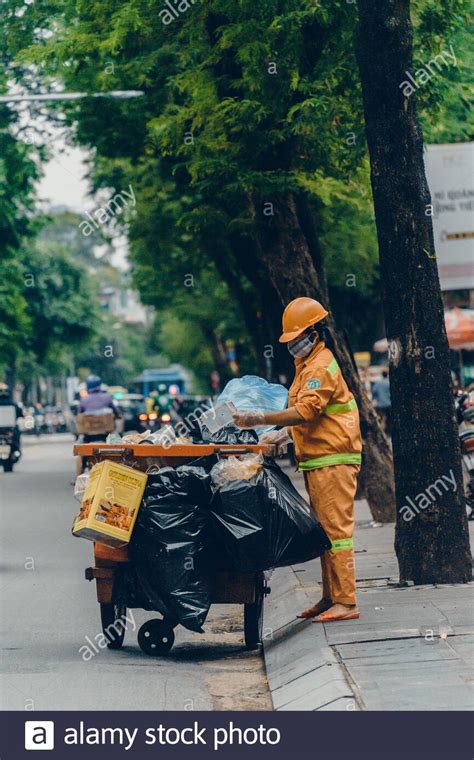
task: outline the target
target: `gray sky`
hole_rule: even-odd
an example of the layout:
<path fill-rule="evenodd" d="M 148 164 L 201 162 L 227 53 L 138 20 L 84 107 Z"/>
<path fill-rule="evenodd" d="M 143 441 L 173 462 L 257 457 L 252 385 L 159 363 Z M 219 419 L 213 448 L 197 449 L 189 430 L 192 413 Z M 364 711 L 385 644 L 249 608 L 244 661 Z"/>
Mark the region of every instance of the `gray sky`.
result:
<path fill-rule="evenodd" d="M 65 206 L 83 214 L 86 210 L 90 212 L 98 206 L 100 202 L 88 196 L 90 185 L 86 178 L 88 153 L 85 149 L 69 146 L 63 139 L 58 136 L 50 150 L 51 154 L 50 160 L 42 166 L 43 176 L 37 186 L 39 199 L 47 210 L 52 207 Z M 124 235 L 115 239 L 114 243 L 115 253 L 112 259 L 113 264 L 122 269 L 127 269 L 127 240 Z"/>
<path fill-rule="evenodd" d="M 23 103 L 15 106 L 23 132 L 21 139 L 25 139 L 31 145 L 40 145 L 42 138 L 37 136 L 45 127 L 48 135 L 49 160 L 41 166 L 42 176 L 36 187 L 40 207 L 45 213 L 52 207 L 64 206 L 82 214 L 87 211 L 91 212 L 101 204 L 100 200 L 89 196 L 90 185 L 85 176 L 87 172 L 87 160 L 90 154 L 86 149 L 68 145 L 65 127 L 58 127 L 48 118 L 47 109 L 43 108 L 43 113 L 40 117 L 32 114 L 28 104 Z M 126 235 L 116 238 L 113 244 L 116 252 L 112 259 L 114 265 L 123 269 L 128 268 L 127 255 L 128 248 Z M 16 95 L 23 95 L 22 88 L 15 83 L 11 83 L 11 92 Z M 107 199 L 107 190 L 98 196 Z"/>
<path fill-rule="evenodd" d="M 47 141 L 46 145 L 50 152 L 51 158 L 46 164 L 42 164 L 41 168 L 44 175 L 37 186 L 38 196 L 46 208 L 53 206 L 63 205 L 79 212 L 87 209 L 87 194 L 89 187 L 87 182 L 84 178 L 86 168 L 83 163 L 89 155 L 86 150 L 69 146 L 66 140 L 67 131 L 63 126 L 59 127 L 49 118 L 47 105 L 42 106 L 40 116 L 32 109 L 29 103 L 14 104 L 11 109 L 16 111 L 22 130 L 21 138 L 34 147 L 41 145 L 47 134 Z M 23 89 L 15 83 L 11 83 L 10 90 L 13 95 L 24 95 Z"/>
<path fill-rule="evenodd" d="M 83 149 L 66 146 L 63 142 L 55 145 L 53 156 L 49 162 L 44 166 L 44 176 L 38 184 L 38 193 L 40 198 L 49 206 L 65 205 L 79 212 L 84 212 L 91 204 L 91 200 L 87 198 L 89 186 L 85 178 L 86 168 L 83 164 L 88 155 Z"/>

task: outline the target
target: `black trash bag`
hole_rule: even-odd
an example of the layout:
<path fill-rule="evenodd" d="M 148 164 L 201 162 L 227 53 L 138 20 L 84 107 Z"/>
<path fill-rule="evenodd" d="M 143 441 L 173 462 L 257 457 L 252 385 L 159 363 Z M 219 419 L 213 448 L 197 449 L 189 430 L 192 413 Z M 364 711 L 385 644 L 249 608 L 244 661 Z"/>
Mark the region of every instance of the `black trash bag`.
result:
<path fill-rule="evenodd" d="M 275 462 L 265 458 L 264 465 L 254 478 L 230 481 L 216 491 L 211 507 L 216 535 L 216 544 L 219 548 L 219 567 L 224 570 L 236 570 L 244 572 L 258 572 L 275 567 L 302 563 L 320 556 L 332 546 L 329 539 L 309 506 L 296 490 L 289 479 Z"/>
<path fill-rule="evenodd" d="M 210 522 L 209 504 L 212 494 L 210 474 L 202 467 L 184 465 L 177 468 L 165 467 L 156 475 L 150 475 L 129 548 L 129 554 L 133 565 L 117 583 L 116 596 L 132 594 L 127 606 L 133 601 L 141 601 L 140 606 L 160 612 L 172 622 L 181 624 L 192 631 L 202 632 L 202 626 L 207 616 L 212 599 L 212 575 L 208 557 L 213 555 L 210 549 L 212 537 Z"/>
<path fill-rule="evenodd" d="M 260 441 L 258 435 L 253 429 L 241 429 L 231 423 L 215 433 L 212 434 L 205 430 L 203 432 L 202 439 L 204 443 L 236 445 L 251 445 L 256 444 Z"/>
<path fill-rule="evenodd" d="M 154 606 L 144 592 L 139 579 L 136 568 L 132 561 L 120 564 L 117 568 L 114 575 L 113 596 L 113 602 L 131 608 L 139 608 L 150 611 L 158 611 L 165 615 L 166 604 L 162 600 L 158 606 Z"/>

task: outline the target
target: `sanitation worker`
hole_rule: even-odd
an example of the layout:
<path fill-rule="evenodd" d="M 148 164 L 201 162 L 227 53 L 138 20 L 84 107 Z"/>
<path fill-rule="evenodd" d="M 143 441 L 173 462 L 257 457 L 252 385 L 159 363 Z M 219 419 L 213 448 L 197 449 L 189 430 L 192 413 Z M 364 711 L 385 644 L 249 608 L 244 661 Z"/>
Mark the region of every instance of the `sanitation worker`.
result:
<path fill-rule="evenodd" d="M 354 500 L 361 460 L 361 441 L 357 404 L 343 377 L 335 357 L 324 341 L 324 320 L 328 313 L 320 303 L 308 297 L 299 297 L 288 304 L 283 315 L 283 332 L 279 341 L 285 343 L 295 360 L 295 377 L 289 392 L 288 407 L 285 411 L 267 413 L 259 410 L 234 413 L 234 421 L 239 427 L 250 428 L 265 424 L 285 427 L 294 442 L 299 469 L 303 472 L 311 505 L 332 544 L 331 549 L 322 556 L 322 599 L 297 617 L 312 618 L 314 622 L 328 622 L 359 618 L 356 596 L 353 542 L 354 516 Z M 282 431 L 277 429 L 263 438 L 267 442 L 281 442 Z"/>

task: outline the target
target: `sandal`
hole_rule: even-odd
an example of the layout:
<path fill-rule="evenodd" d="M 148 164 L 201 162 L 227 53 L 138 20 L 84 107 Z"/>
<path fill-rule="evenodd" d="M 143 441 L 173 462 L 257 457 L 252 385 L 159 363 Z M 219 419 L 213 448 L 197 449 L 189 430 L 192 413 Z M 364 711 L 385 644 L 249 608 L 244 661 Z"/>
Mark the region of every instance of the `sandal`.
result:
<path fill-rule="evenodd" d="M 333 606 L 332 601 L 324 599 L 321 599 L 317 604 L 310 608 L 305 609 L 303 612 L 297 615 L 297 619 L 310 619 L 315 617 L 323 613 L 329 609 Z"/>
<path fill-rule="evenodd" d="M 340 613 L 336 615 L 327 615 L 323 613 L 319 615 L 312 620 L 313 623 L 326 623 L 338 621 L 347 620 L 359 619 L 360 615 L 359 611 L 353 611 L 349 610 L 345 613 Z"/>

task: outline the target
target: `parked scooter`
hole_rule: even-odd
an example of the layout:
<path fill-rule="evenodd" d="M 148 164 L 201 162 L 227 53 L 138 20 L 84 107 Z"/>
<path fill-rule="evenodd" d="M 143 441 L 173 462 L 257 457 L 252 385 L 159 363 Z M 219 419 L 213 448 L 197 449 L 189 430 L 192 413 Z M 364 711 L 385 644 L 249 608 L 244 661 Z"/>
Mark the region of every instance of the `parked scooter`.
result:
<path fill-rule="evenodd" d="M 18 419 L 23 417 L 23 411 L 21 407 L 15 403 L 12 397 L 11 391 L 5 383 L 0 383 L 0 466 L 3 466 L 4 472 L 11 472 L 15 463 L 20 459 L 21 453 L 21 448 L 20 444 L 21 436 L 18 426 Z"/>
<path fill-rule="evenodd" d="M 21 458 L 20 438 L 19 431 L 15 428 L 0 428 L 0 465 L 3 466 L 4 472 L 12 472 L 14 465 Z"/>

